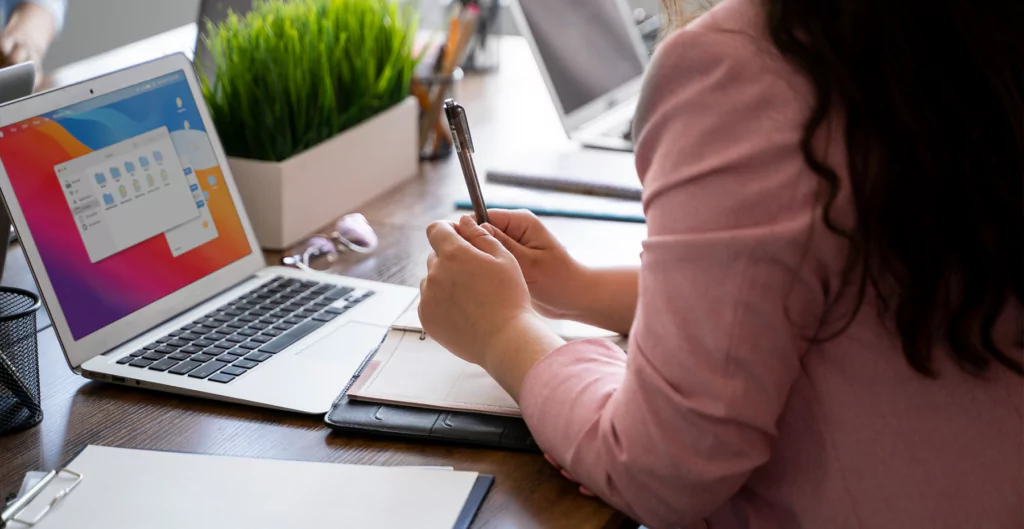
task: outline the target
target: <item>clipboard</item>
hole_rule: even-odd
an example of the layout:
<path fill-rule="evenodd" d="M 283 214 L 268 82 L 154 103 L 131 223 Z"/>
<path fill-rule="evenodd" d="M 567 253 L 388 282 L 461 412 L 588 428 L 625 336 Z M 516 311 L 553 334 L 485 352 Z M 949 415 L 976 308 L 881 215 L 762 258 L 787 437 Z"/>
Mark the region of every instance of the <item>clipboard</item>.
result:
<path fill-rule="evenodd" d="M 91 456 L 90 464 L 95 467 L 98 461 L 104 461 L 104 457 L 117 456 L 121 454 L 134 454 L 136 458 L 121 462 L 120 472 L 125 473 L 124 463 L 132 467 L 132 476 L 136 476 L 132 463 L 136 463 L 142 458 L 165 458 L 175 455 L 195 456 L 183 466 L 193 468 L 197 465 L 206 465 L 218 459 L 229 462 L 234 465 L 248 465 L 248 461 L 258 461 L 271 464 L 278 468 L 289 467 L 294 464 L 308 468 L 317 468 L 322 473 L 344 472 L 361 469 L 360 472 L 368 472 L 379 473 L 387 467 L 376 467 L 357 465 L 339 465 L 324 463 L 275 459 L 258 459 L 200 454 L 172 451 L 146 450 L 129 450 L 95 446 L 88 446 L 77 452 L 62 468 L 50 471 L 21 497 L 13 501 L 0 512 L 0 529 L 6 529 L 12 527 L 31 527 L 46 521 L 48 515 L 66 502 L 70 509 L 71 504 L 67 502 L 67 498 L 73 498 L 76 492 L 82 490 L 81 484 L 89 482 L 88 474 L 95 480 L 99 480 L 94 489 L 101 486 L 105 476 L 96 476 L 107 467 L 91 468 L 91 472 L 80 473 L 70 468 L 85 453 Z M 474 473 L 474 478 L 464 472 L 455 472 L 450 469 L 436 470 L 430 468 L 401 467 L 389 469 L 391 471 L 411 471 L 420 475 L 421 486 L 423 477 L 428 475 L 423 473 L 439 472 L 437 476 L 430 474 L 427 479 L 432 483 L 437 483 L 444 487 L 443 482 L 451 484 L 453 479 L 463 483 L 453 490 L 465 491 L 455 496 L 444 496 L 448 505 L 444 511 L 455 518 L 451 525 L 455 529 L 468 529 L 480 508 L 494 482 L 494 476 Z M 87 491 L 80 493 L 88 496 L 92 494 L 92 498 L 79 500 L 77 507 L 81 507 L 84 502 L 96 503 L 96 493 L 101 493 L 104 501 L 108 498 L 120 497 L 120 494 L 108 495 L 106 487 L 98 490 Z M 349 475 L 339 474 L 334 476 L 335 480 L 344 479 L 351 488 L 362 488 L 364 482 L 357 479 L 349 479 Z M 397 476 L 393 474 L 388 479 L 390 483 L 404 482 L 407 478 L 416 480 L 410 476 Z M 294 508 L 295 502 L 285 502 L 281 504 L 284 510 L 277 512 L 286 514 Z M 55 491 L 51 485 L 54 481 L 62 478 L 69 482 Z M 118 462 L 115 461 L 111 466 L 114 479 L 118 479 L 117 470 Z M 310 486 L 323 486 L 323 480 L 310 480 Z M 332 511 L 331 516 L 322 518 L 324 522 L 332 523 L 336 518 Z M 448 500 L 461 501 L 457 512 L 451 509 L 454 505 Z M 31 514 L 24 513 L 31 506 L 35 506 L 38 512 Z M 406 499 L 413 499 L 409 490 L 404 490 Z M 105 512 L 116 504 L 100 506 Z M 389 494 L 381 497 L 388 501 L 392 501 L 389 487 Z M 95 520 L 91 522 L 107 524 L 109 520 Z M 311 502 L 309 506 L 318 505 L 323 506 L 323 502 Z M 76 512 L 76 518 L 86 522 L 89 518 L 80 518 Z M 136 524 L 138 521 L 123 521 L 127 524 Z M 373 511 L 368 515 L 375 516 L 380 510 Z M 161 474 L 165 478 L 174 471 Z M 184 460 L 175 460 L 171 462 L 180 464 Z M 58 513 L 67 518 L 69 513 Z M 187 469 L 184 473 L 192 479 Z M 260 474 L 266 479 L 266 471 Z M 110 481 L 111 476 L 107 475 L 105 480 Z M 171 475 L 171 479 L 183 477 Z M 42 509 L 36 503 L 46 501 L 41 505 Z M 444 476 L 443 480 L 438 480 L 438 476 Z M 421 493 L 417 492 L 413 495 L 418 497 Z M 146 459 L 141 459 L 144 466 Z M 338 491 L 343 495 L 345 491 Z M 336 509 L 341 507 L 330 506 Z M 222 524 L 215 527 L 224 527 Z M 437 523 L 432 524 L 437 528 Z M 240 473 L 234 473 L 236 477 Z M 378 482 L 378 488 L 382 484 Z M 354 477 L 359 478 L 357 473 Z"/>

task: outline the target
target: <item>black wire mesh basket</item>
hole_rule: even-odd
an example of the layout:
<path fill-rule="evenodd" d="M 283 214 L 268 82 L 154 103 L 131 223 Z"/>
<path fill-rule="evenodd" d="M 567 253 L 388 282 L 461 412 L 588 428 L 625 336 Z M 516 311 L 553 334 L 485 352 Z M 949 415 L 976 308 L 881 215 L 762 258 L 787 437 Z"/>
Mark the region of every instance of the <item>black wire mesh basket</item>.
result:
<path fill-rule="evenodd" d="M 0 287 L 0 435 L 21 431 L 38 424 L 43 418 L 40 390 L 36 326 L 36 314 L 40 306 L 40 298 L 31 292 L 15 288 Z"/>

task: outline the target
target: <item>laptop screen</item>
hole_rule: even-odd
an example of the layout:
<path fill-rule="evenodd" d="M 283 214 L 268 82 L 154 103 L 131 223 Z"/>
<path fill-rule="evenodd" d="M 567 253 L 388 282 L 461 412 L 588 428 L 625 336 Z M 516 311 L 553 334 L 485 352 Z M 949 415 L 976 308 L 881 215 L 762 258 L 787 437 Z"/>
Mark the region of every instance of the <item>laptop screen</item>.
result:
<path fill-rule="evenodd" d="M 0 157 L 74 339 L 80 339 L 250 254 L 250 245 L 183 71 L 179 71 L 0 128 Z"/>
<path fill-rule="evenodd" d="M 566 115 L 642 75 L 645 66 L 634 41 L 637 37 L 630 33 L 637 31 L 627 17 L 620 0 L 518 0 L 555 92 Z"/>

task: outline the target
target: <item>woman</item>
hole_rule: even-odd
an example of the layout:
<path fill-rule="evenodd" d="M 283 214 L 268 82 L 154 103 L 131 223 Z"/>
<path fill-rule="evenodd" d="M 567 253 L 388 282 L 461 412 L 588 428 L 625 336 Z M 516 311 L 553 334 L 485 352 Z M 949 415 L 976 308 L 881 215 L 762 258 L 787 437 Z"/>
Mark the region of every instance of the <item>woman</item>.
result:
<path fill-rule="evenodd" d="M 879 0 L 727 0 L 662 42 L 648 73 L 637 117 L 637 159 L 649 232 L 639 270 L 590 270 L 573 261 L 536 219 L 524 213 L 493 211 L 490 225 L 435 223 L 427 229 L 432 248 L 419 311 L 426 330 L 456 355 L 481 365 L 517 400 L 540 446 L 585 487 L 650 527 L 775 528 L 1024 528 L 1024 393 L 1022 304 L 1024 295 L 1024 3 L 1012 1 L 883 2 Z M 566 343 L 543 326 L 537 312 L 631 333 L 628 357 L 603 339 Z"/>

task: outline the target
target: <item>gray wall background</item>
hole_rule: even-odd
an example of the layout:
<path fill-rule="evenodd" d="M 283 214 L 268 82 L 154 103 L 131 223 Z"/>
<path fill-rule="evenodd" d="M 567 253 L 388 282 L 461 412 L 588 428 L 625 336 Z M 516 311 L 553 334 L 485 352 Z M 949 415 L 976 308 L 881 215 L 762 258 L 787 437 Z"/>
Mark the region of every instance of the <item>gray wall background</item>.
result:
<path fill-rule="evenodd" d="M 199 0 L 69 0 L 67 20 L 63 34 L 53 46 L 45 61 L 45 67 L 51 69 L 169 30 L 196 20 L 199 9 Z M 428 26 L 435 24 L 447 0 L 410 0 L 421 4 L 424 24 Z M 649 13 L 655 13 L 661 0 L 628 0 L 633 7 L 645 9 Z M 502 17 L 504 32 L 513 32 L 510 17 Z"/>

